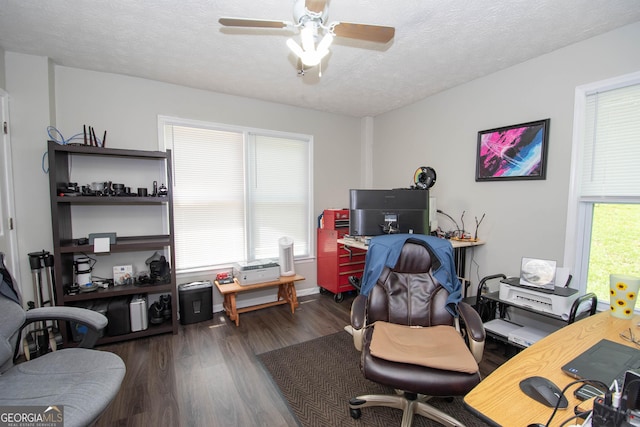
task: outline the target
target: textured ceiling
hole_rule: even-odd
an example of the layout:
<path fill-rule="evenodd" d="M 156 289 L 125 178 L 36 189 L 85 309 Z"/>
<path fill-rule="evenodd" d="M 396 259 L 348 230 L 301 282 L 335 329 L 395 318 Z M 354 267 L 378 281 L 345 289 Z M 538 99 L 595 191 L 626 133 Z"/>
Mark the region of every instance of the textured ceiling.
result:
<path fill-rule="evenodd" d="M 373 116 L 409 104 L 438 92 L 585 39 L 640 20 L 640 0 L 476 0 L 472 1 L 426 0 L 331 0 L 328 19 L 396 27 L 395 39 L 385 45 L 336 37 L 319 78 L 317 68 L 308 70 L 304 76 L 298 76 L 296 60 L 284 43 L 292 33 L 282 29 L 221 28 L 217 18 L 224 16 L 292 21 L 293 0 L 99 0 L 0 0 L 0 45 L 7 51 L 46 56 L 58 65 L 116 73 L 358 117 Z"/>

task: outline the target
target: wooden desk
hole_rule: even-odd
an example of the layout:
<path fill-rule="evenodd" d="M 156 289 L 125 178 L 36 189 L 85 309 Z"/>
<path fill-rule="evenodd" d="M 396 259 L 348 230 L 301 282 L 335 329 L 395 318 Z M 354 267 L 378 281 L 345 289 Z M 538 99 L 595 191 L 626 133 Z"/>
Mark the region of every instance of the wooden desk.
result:
<path fill-rule="evenodd" d="M 214 282 L 217 288 L 224 298 L 223 306 L 228 317 L 235 322 L 236 326 L 239 326 L 239 314 L 273 306 L 285 304 L 289 304 L 292 314 L 299 305 L 297 298 L 295 286 L 295 281 L 300 281 L 306 279 L 302 276 L 297 274 L 292 276 L 281 276 L 278 280 L 248 285 L 240 285 L 236 279 L 231 284 L 221 284 L 216 280 Z M 278 286 L 278 292 L 276 301 L 240 308 L 238 309 L 236 305 L 236 297 L 238 293 L 266 288 Z"/>
<path fill-rule="evenodd" d="M 451 239 L 449 240 L 454 250 L 454 260 L 456 267 L 456 271 L 459 278 L 465 279 L 465 282 L 463 286 L 463 297 L 466 297 L 469 281 L 466 277 L 466 249 L 470 247 L 480 246 L 485 244 L 485 242 L 480 240 L 457 240 Z M 362 241 L 349 238 L 337 239 L 337 243 L 364 250 L 368 250 L 368 246 Z"/>
<path fill-rule="evenodd" d="M 479 240 L 474 241 L 468 240 L 448 240 L 452 245 L 454 249 L 468 248 L 469 247 L 484 245 L 486 242 Z M 337 243 L 338 243 L 364 250 L 368 250 L 368 246 L 362 241 L 353 239 L 345 238 L 337 239 Z"/>
<path fill-rule="evenodd" d="M 619 334 L 631 328 L 635 335 L 640 333 L 640 328 L 636 326 L 640 319 L 640 315 L 628 320 L 614 318 L 607 311 L 586 318 L 569 325 L 544 338 L 515 356 L 497 369 L 464 397 L 464 406 L 487 423 L 508 427 L 513 426 L 525 426 L 531 423 L 546 423 L 554 409 L 545 406 L 526 396 L 519 388 L 519 381 L 532 376 L 542 376 L 552 381 L 561 389 L 574 380 L 560 370 L 563 365 L 602 339 L 606 339 L 626 345 L 633 345 L 619 337 Z M 565 395 L 569 402 L 568 408 L 557 412 L 551 425 L 556 426 L 573 414 L 573 409 L 580 401 L 573 396 L 573 391 L 581 385 L 577 384 L 569 389 Z"/>

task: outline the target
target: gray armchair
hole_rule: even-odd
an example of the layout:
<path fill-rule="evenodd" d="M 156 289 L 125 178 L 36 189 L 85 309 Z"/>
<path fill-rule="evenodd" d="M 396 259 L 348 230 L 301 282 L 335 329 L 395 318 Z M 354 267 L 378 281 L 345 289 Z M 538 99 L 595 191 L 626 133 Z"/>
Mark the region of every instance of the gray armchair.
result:
<path fill-rule="evenodd" d="M 56 407 L 63 410 L 64 426 L 87 426 L 94 422 L 117 394 L 126 371 L 124 363 L 121 358 L 113 353 L 85 348 L 94 346 L 100 331 L 107 325 L 106 317 L 94 311 L 71 307 L 45 307 L 24 311 L 22 306 L 2 292 L 0 296 L 0 406 L 33 406 Z M 33 322 L 40 322 L 46 320 L 61 320 L 78 322 L 87 326 L 88 332 L 79 346 L 84 348 L 67 348 L 45 354 L 30 361 L 14 365 L 14 356 L 24 327 Z"/>

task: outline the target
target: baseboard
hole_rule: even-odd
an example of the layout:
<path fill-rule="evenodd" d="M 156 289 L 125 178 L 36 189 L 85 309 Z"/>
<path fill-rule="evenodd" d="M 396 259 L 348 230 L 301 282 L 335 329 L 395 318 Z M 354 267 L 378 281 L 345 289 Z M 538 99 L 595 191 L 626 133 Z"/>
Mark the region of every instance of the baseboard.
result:
<path fill-rule="evenodd" d="M 237 308 L 242 308 L 266 303 L 274 301 L 274 296 L 264 296 L 256 298 L 251 298 L 243 299 L 239 294 L 236 301 Z M 314 287 L 301 289 L 302 290 L 295 290 L 298 297 L 311 295 L 319 293 L 319 287 L 315 286 Z M 213 305 L 213 312 L 216 313 L 224 311 L 222 303 Z"/>

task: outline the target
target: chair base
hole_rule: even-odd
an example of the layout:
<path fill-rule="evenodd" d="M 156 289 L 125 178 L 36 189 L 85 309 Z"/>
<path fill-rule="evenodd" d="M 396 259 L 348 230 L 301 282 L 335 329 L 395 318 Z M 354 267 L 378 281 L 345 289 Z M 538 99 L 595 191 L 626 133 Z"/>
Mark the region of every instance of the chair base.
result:
<path fill-rule="evenodd" d="M 365 395 L 359 396 L 350 400 L 349 404 L 352 418 L 360 418 L 360 409 L 367 407 L 380 406 L 398 409 L 403 411 L 401 427 L 409 427 L 412 425 L 414 413 L 428 418 L 447 427 L 466 427 L 461 422 L 440 410 L 426 403 L 432 396 L 410 394 L 397 391 L 398 395 Z"/>

